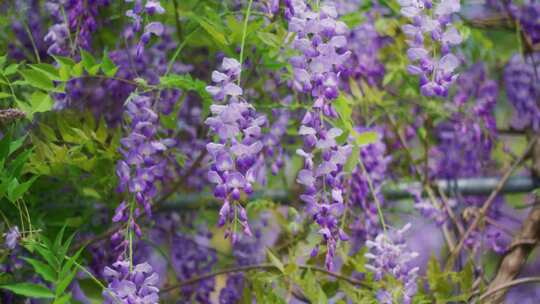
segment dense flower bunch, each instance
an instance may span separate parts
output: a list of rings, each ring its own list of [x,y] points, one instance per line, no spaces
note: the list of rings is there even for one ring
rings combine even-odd
[[[98,25],[96,19],[99,12],[99,8],[109,4],[109,0],[70,0],[66,1],[52,0],[47,2],[47,8],[57,23],[50,27],[48,32],[44,39],[49,44],[48,53],[54,55],[67,55],[76,51],[80,47],[84,49],[90,49],[92,41],[92,33],[96,31]]]
[[[430,172],[434,177],[447,180],[450,184],[458,178],[469,177],[475,177],[491,174],[489,167],[493,164],[492,153],[497,135],[495,116],[495,107],[498,96],[498,87],[496,82],[487,78],[485,67],[481,64],[476,64],[460,76],[457,82],[457,91],[450,106],[453,113],[449,120],[440,123],[436,128],[439,144],[430,151],[433,162],[430,165]],[[502,235],[499,228],[488,226],[484,235],[478,232],[468,240],[466,244],[476,246],[480,243],[474,241],[479,238],[487,237],[489,246],[499,253],[504,251],[505,247],[501,244],[508,241],[500,238]],[[485,196],[462,196],[455,193],[451,195],[457,195],[458,203],[454,199],[449,202],[451,208],[461,210],[457,213],[467,214],[468,208],[480,207],[485,200]],[[437,210],[420,197],[419,191],[415,193],[416,207],[423,215],[436,220],[438,224],[442,224],[448,217]],[[501,220],[507,216],[501,213],[503,201],[498,198],[489,211],[487,216],[493,219]],[[470,218],[465,215],[464,222],[468,222]]]
[[[108,282],[108,288],[103,291],[104,303],[109,304],[123,303],[132,304],[155,304],[159,303],[159,290],[156,286],[158,279],[158,275],[153,271],[151,266],[147,263],[136,264],[131,271],[129,262],[125,261],[119,261],[114,263],[112,268],[106,267],[104,271],[104,275]]]
[[[131,208],[131,200],[133,200],[144,210],[147,215],[152,216],[151,208],[152,199],[157,195],[157,184],[165,175],[167,164],[166,158],[162,157],[164,151],[176,143],[171,139],[159,139],[157,125],[159,116],[152,110],[152,101],[150,97],[136,95],[129,99],[126,107],[127,113],[131,120],[130,134],[121,140],[123,159],[118,162],[116,172],[119,179],[118,191],[122,192],[126,191],[131,194],[128,200],[123,202],[117,207],[112,222],[126,222],[132,231],[139,237],[143,234],[135,220],[141,213],[141,209],[137,207]],[[127,243],[122,232],[118,231],[112,237],[113,242],[119,243],[116,249],[121,253],[125,250]]]
[[[526,36],[530,39],[530,43],[534,45],[540,42],[540,24],[538,21],[540,17],[540,2],[533,0],[525,0],[522,4],[518,4],[513,2],[504,2],[508,4],[508,9],[514,18],[518,20],[521,26],[521,29],[525,32]]]
[[[194,237],[184,234],[178,232],[173,235],[171,252],[172,264],[179,281],[183,281],[198,275],[210,272],[217,261],[216,252],[210,248],[209,239],[211,235],[208,231],[200,230]],[[199,303],[211,303],[210,295],[215,289],[215,278],[211,277],[195,284],[182,287],[182,296],[187,302],[195,300]]]
[[[334,5],[331,1],[321,4],[319,13],[314,12],[302,1],[292,1],[291,5],[292,17],[289,24],[289,31],[297,34],[292,46],[303,53],[291,59],[295,79],[293,85],[296,90],[307,93],[314,99],[313,108],[305,114],[301,122],[299,133],[304,139],[304,147],[296,152],[304,158],[304,168],[298,173],[297,182],[305,187],[304,194],[299,197],[307,204],[307,211],[320,227],[319,231],[327,248],[325,263],[327,268],[331,269],[338,239],[347,240],[347,235],[339,226],[339,219],[345,208],[343,197],[344,180],[342,170],[352,150],[352,145],[339,145],[335,139],[342,134],[342,130],[335,128],[328,129],[323,120],[323,116],[333,117],[338,116],[331,103],[338,95],[338,86],[340,74],[344,69],[344,65],[351,52],[345,49],[347,28],[345,24],[335,20],[337,13]],[[318,244],[311,254],[318,255]]]
[[[47,55],[47,46],[44,40],[45,33],[42,22],[43,22],[44,13],[38,0],[25,1],[19,0],[14,2],[15,9],[21,16],[18,18],[14,16],[11,25],[11,29],[15,35],[16,41],[13,41],[8,44],[8,53],[10,57],[16,60],[30,60],[36,55],[40,58],[45,58]]]
[[[262,141],[264,145],[263,153],[261,153],[260,158],[265,159],[269,159],[268,164],[273,175],[276,175],[284,165],[284,150],[281,144],[280,145],[282,139],[286,133],[290,117],[289,111],[285,109],[274,109],[272,116],[276,118],[270,127],[268,133],[264,135]],[[259,174],[261,183],[265,183],[266,175],[266,165],[260,165],[261,170]]]
[[[400,303],[408,304],[412,303],[412,300],[418,289],[416,280],[418,275],[419,267],[411,267],[411,261],[417,257],[419,253],[409,251],[405,242],[405,234],[410,228],[412,224],[408,223],[402,228],[398,230],[392,229],[386,233],[382,233],[377,236],[374,241],[367,241],[365,245],[369,248],[369,252],[365,255],[369,262],[366,267],[374,273],[376,281],[382,281],[386,275],[390,275],[403,284],[397,289]],[[377,293],[377,298],[379,303],[390,304],[395,303],[396,290],[387,289],[380,289]]]
[[[505,87],[507,96],[515,111],[512,123],[515,128],[521,129],[529,127],[536,131],[540,131],[540,107],[538,103],[540,96],[540,80],[538,79],[540,70],[540,54],[536,53],[526,56],[525,60],[521,55],[517,54],[512,57],[506,66],[504,72]]]
[[[494,112],[498,96],[498,87],[495,81],[487,79],[485,67],[480,64],[472,66],[466,73],[461,75],[457,85],[457,91],[453,98],[453,103],[449,105],[453,113],[448,121],[440,123],[437,127],[437,133],[440,141],[438,146],[432,150],[433,162],[431,169],[432,174],[436,177],[446,179],[454,179],[460,177],[470,177],[479,176],[490,160],[495,138],[497,134]]]
[[[384,204],[384,198],[381,192],[381,187],[387,176],[387,169],[392,158],[387,155],[386,146],[382,139],[382,132],[377,130],[378,138],[376,142],[360,148],[360,156],[365,172],[360,165],[355,168],[349,181],[351,207],[358,207],[360,211],[351,227],[353,242],[353,249],[357,250],[366,240],[375,238],[381,230],[378,210],[377,205],[373,199],[373,194],[381,204]],[[376,193],[372,193],[370,183]]]
[[[161,5],[159,0],[146,0],[143,5],[143,0],[135,0],[132,8],[126,11],[126,16],[132,19],[132,26],[123,34],[127,38],[132,38],[134,35],[142,30],[143,22],[143,18],[145,14],[150,15],[166,13],[164,9]],[[154,35],[160,37],[164,32],[164,25],[160,22],[155,21],[149,23],[144,26],[144,30],[136,47],[136,57],[140,57],[144,54],[145,47],[149,42],[153,34]],[[133,0],[124,0],[127,2],[133,2]]]
[[[421,93],[426,96],[446,96],[450,85],[457,77],[455,71],[460,63],[458,58],[451,52],[451,48],[462,42],[462,37],[452,23],[452,14],[460,10],[460,0],[443,0],[435,6],[431,0],[399,0],[402,15],[411,19],[413,23],[404,25],[402,29],[408,38],[409,49],[407,54],[412,64],[407,68],[410,74],[419,76],[420,80]],[[440,58],[435,57],[437,53],[441,54]]]
[[[160,156],[170,146],[174,145],[175,141],[171,139],[158,139],[157,135],[158,131],[157,127],[158,115],[153,111],[151,98],[146,96],[133,96],[128,102],[126,106],[127,113],[131,120],[131,133],[126,137],[121,140],[122,148],[121,152],[125,159],[118,161],[116,173],[119,179],[119,192],[129,191],[132,194],[139,205],[142,206],[147,214],[151,216],[151,200],[156,195],[157,189],[156,184],[164,174],[166,163]],[[127,205],[124,201],[115,213],[114,221],[121,221],[127,219],[125,212]]]
[[[250,195],[253,191],[253,183],[256,182],[257,164],[258,156],[263,147],[261,140],[261,128],[266,122],[266,117],[258,114],[252,106],[241,98],[242,89],[233,82],[239,77],[241,67],[239,62],[230,58],[224,58],[221,69],[212,73],[213,86],[208,86],[207,90],[218,104],[212,105],[210,109],[213,114],[205,122],[217,137],[217,142],[207,143],[207,150],[213,159],[213,163],[208,173],[208,180],[216,185],[213,195],[224,201],[220,213],[219,225],[240,223],[245,234],[252,235],[247,218],[247,214],[244,208],[239,204],[242,194]],[[230,236],[233,243],[238,239],[237,231],[233,231],[228,226],[226,236]]]
[[[302,53],[298,56],[292,57],[290,61],[293,68],[294,79],[293,86],[295,90],[312,95],[314,102],[313,107],[322,111],[327,116],[334,117],[337,115],[330,102],[337,98],[340,73],[346,69],[344,65],[352,53],[346,49],[348,29],[344,23],[336,20],[337,14],[335,6],[332,2],[324,2],[320,7],[318,13],[313,11],[301,0],[293,0],[290,5],[293,16],[289,23],[289,32],[297,34],[291,46]]]
[[[379,58],[379,51],[390,42],[389,38],[378,33],[375,27],[375,21],[388,12],[383,8],[374,2],[374,7],[368,12],[364,14],[366,20],[359,25],[351,29],[347,37],[348,47],[352,54],[348,61],[346,74],[357,80],[361,80],[372,86],[376,86],[381,84],[385,73],[385,69],[384,65]],[[343,14],[354,8],[357,10],[360,3],[348,2],[340,4],[336,3],[339,13]]]

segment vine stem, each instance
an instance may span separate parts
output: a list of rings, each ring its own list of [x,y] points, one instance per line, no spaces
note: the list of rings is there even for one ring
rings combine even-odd
[[[479,211],[478,216],[475,217],[472,223],[461,237],[459,242],[451,253],[447,261],[445,266],[445,270],[449,270],[453,265],[455,260],[464,244],[465,241],[477,227],[484,216],[495,200],[497,196],[502,189],[508,179],[513,172],[525,159],[530,153],[535,145],[537,138],[533,138],[530,142],[525,150],[517,160],[508,168],[499,181],[499,182],[488,198],[486,200]]]
[[[191,278],[183,281],[175,285],[171,286],[165,288],[160,291],[161,294],[167,293],[175,289],[188,285],[194,284],[200,281],[216,276],[229,273],[240,272],[246,272],[251,270],[264,269],[277,269],[278,267],[272,264],[259,264],[255,265],[252,265],[235,267],[219,270],[218,271]],[[340,273],[332,272],[320,267],[308,265],[297,265],[297,267],[301,269],[314,271],[323,273],[333,277],[347,282],[351,284],[361,286],[368,289],[372,289],[373,288],[366,283],[344,275]]]
[[[245,42],[247,34],[247,26],[248,24],[251,11],[252,3],[253,5],[253,0],[250,0],[247,8],[243,26],[243,30],[241,43],[240,56],[239,60],[240,66],[241,67],[243,62],[244,50],[245,46]],[[240,67],[240,70],[237,81],[238,85],[240,85],[241,79],[241,73],[242,69]]]
[[[382,210],[382,205],[377,196],[372,182],[371,178],[368,173],[363,162],[361,155],[359,157],[359,163],[361,167],[363,174],[366,176],[369,188],[373,198],[376,204],[377,209],[379,218],[380,221],[383,229],[384,234],[386,234],[387,230],[387,228]]]
[[[479,297],[479,301],[485,300],[485,299],[494,294],[502,290],[508,289],[508,288],[523,284],[530,283],[540,283],[540,277],[525,277],[527,278],[522,278],[514,280],[511,281],[501,285],[497,286],[497,288],[489,290],[483,294]]]

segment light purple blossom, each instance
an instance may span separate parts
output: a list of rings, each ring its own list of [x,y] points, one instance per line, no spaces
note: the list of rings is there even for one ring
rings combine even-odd
[[[411,19],[412,23],[404,25],[402,29],[408,39],[409,48],[407,55],[411,63],[407,69],[410,74],[420,76],[420,92],[427,97],[436,96],[447,97],[449,87],[457,78],[456,70],[461,62],[451,51],[452,47],[459,45],[462,41],[462,37],[452,23],[452,14],[459,12],[460,8],[460,0],[443,0],[433,7],[432,0],[399,0],[402,15]],[[440,59],[433,56],[437,53],[441,54]]]
[[[215,184],[214,195],[224,201],[220,213],[219,225],[232,224],[237,220],[243,228],[244,233],[251,235],[251,231],[247,219],[247,214],[244,208],[238,203],[243,193],[249,196],[253,190],[253,184],[257,182],[257,175],[260,164],[258,160],[263,147],[261,129],[267,121],[265,116],[259,115],[253,107],[242,98],[242,89],[234,83],[240,73],[240,63],[234,59],[224,57],[221,69],[212,73],[213,85],[206,88],[209,93],[213,96],[216,103],[209,108],[212,114],[205,122],[218,140],[207,144],[207,150],[214,160],[208,173],[208,180]],[[226,237],[230,236],[233,243],[237,238],[237,232],[227,227]]]
[[[130,266],[128,261],[117,261],[111,267],[105,267],[104,272],[104,276],[108,282],[108,288],[103,291],[104,303],[109,304],[123,303],[130,304],[155,304],[159,303],[159,290],[156,286],[159,278],[148,263],[143,263],[133,266],[133,270],[130,272]]]
[[[412,261],[418,256],[418,252],[410,252],[405,242],[404,235],[411,226],[410,222],[400,229],[390,229],[385,233],[380,233],[373,241],[369,240],[365,244],[369,248],[369,252],[364,255],[369,260],[365,267],[372,272],[376,281],[383,281],[387,275],[392,276],[401,283],[400,289],[401,299],[400,303],[408,304],[412,303],[413,298],[418,289],[416,280],[417,280],[419,268],[412,266]],[[392,301],[388,302],[389,292],[389,288],[395,289],[395,286],[384,286],[386,287],[379,291],[378,296],[385,303],[392,303]]]
[[[540,97],[540,79],[538,79],[540,72],[540,53],[529,54],[524,58],[519,54],[514,55],[507,64],[504,71],[504,82],[508,99],[515,110],[512,121],[512,126],[518,129],[531,128],[536,131],[540,131],[540,106],[537,104]]]
[[[331,102],[338,97],[338,89],[339,79],[352,52],[346,49],[348,28],[343,22],[336,20],[337,12],[334,3],[329,1],[321,4],[318,12],[312,11],[305,2],[292,0],[288,3],[286,15],[290,13],[289,32],[296,35],[292,47],[300,51],[300,55],[290,58],[294,76],[293,88],[309,95],[314,99],[312,110],[306,112],[301,122],[301,126],[298,132],[304,141],[304,147],[297,150],[297,154],[304,158],[304,167],[299,173],[296,181],[304,186],[304,193],[299,197],[306,205],[306,211],[320,227],[318,232],[322,237],[322,242],[326,247],[325,267],[332,270],[338,240],[347,241],[348,237],[340,227],[339,222],[345,207],[343,195],[344,182],[343,168],[352,150],[352,145],[339,145],[336,139],[344,132],[338,128],[328,128],[322,117],[338,117]],[[319,244],[312,250],[312,256],[318,255]]]
[[[18,226],[13,226],[5,235],[5,245],[8,249],[13,250],[17,247],[18,244],[21,237],[21,235],[19,231]]]

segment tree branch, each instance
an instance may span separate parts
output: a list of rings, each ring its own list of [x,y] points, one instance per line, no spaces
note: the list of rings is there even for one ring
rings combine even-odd
[[[499,181],[499,182],[488,198],[486,200],[479,211],[478,216],[476,216],[471,224],[462,236],[459,242],[456,247],[452,251],[446,263],[445,270],[449,270],[453,266],[455,259],[459,254],[463,246],[465,241],[477,227],[482,219],[489,209],[497,196],[504,186],[506,182],[511,175],[514,170],[521,164],[530,153],[535,145],[537,138],[534,138],[528,145],[524,152],[512,165],[510,168],[508,168]]]
[[[223,274],[238,272],[246,272],[252,270],[258,270],[265,269],[269,270],[273,269],[277,269],[277,266],[270,264],[258,264],[256,265],[252,265],[235,267],[219,270],[215,272],[209,273],[188,279],[181,282],[175,285],[164,288],[160,291],[160,294],[164,294],[169,292],[175,289],[188,285],[194,284],[206,279]],[[301,269],[314,271],[323,273],[333,277],[337,279],[345,281],[351,284],[361,286],[368,289],[371,289],[371,286],[363,282],[336,272],[332,272],[320,267],[308,265],[297,265],[297,267]]]
[[[511,281],[500,285],[495,288],[489,290],[480,296],[479,301],[482,301],[487,300],[492,296],[497,293],[501,292],[505,292],[508,288],[523,284],[530,283],[539,283],[540,281],[540,277],[528,277],[526,278],[522,278],[514,280]],[[487,302],[490,303],[502,303],[500,302],[491,302],[491,300]]]
[[[509,251],[504,256],[501,261],[496,275],[489,285],[487,291],[480,299],[481,300],[485,299],[487,303],[503,303],[507,288],[504,287],[518,275],[522,267],[526,263],[527,258],[540,240],[540,207],[535,207],[530,212],[520,232],[514,239]],[[523,242],[523,240],[531,240],[534,239],[534,243],[528,242]],[[540,203],[540,199],[536,199],[536,202]]]
[[[521,269],[526,262],[529,255],[540,241],[540,198],[535,196],[535,207],[532,208],[523,224],[521,231],[516,236],[512,243],[500,262],[498,270],[494,278],[489,285],[486,293],[480,297],[480,301],[485,300],[489,303],[503,303],[508,287],[511,287],[512,280],[518,275]],[[537,177],[540,173],[540,142],[532,140],[533,146],[532,150],[533,154],[533,172]]]

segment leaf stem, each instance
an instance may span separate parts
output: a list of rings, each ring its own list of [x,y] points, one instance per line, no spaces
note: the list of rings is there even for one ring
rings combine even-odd
[[[241,43],[240,56],[239,60],[240,66],[242,66],[244,53],[245,43],[246,38],[247,34],[247,26],[248,24],[251,11],[252,3],[253,5],[253,0],[250,0],[248,4],[248,5],[244,21],[242,37]],[[239,86],[240,85],[241,79],[241,73],[242,69],[240,69],[240,73],[239,73],[237,82]]]

